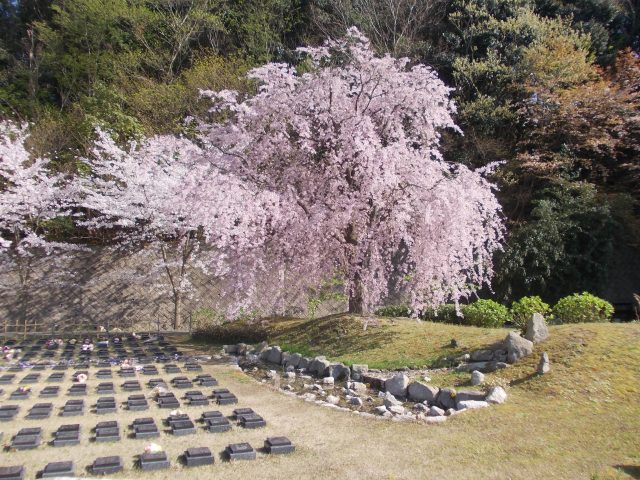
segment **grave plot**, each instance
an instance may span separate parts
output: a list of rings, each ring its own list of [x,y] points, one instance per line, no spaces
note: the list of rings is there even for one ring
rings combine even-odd
[[[108,456],[106,457],[100,457],[95,459],[90,468],[91,472],[96,475],[100,475],[111,474],[119,472],[123,470],[123,462],[120,456]]]
[[[199,386],[204,387],[218,386],[218,381],[209,374],[202,374],[197,376],[194,380]]]
[[[232,427],[231,424],[227,418],[223,416],[221,412],[217,411],[210,411],[202,413],[201,421],[205,424],[205,428],[208,432],[213,433],[221,433],[229,431]]]
[[[115,393],[114,384],[111,382],[103,382],[98,384],[96,388],[96,392],[101,395],[104,394],[113,394]]]
[[[213,397],[218,405],[225,405],[234,404],[238,403],[238,398],[227,389],[214,389],[213,392]]]
[[[191,381],[186,377],[176,377],[171,380],[172,385],[176,388],[180,389],[193,388],[193,385]]]
[[[17,405],[7,405],[0,407],[0,421],[4,421],[4,422],[13,420],[16,416],[18,412],[20,407]]]
[[[187,371],[202,371],[202,367],[200,364],[194,363],[186,363],[185,362],[184,367]]]
[[[31,389],[29,388],[21,387],[12,392],[9,398],[11,400],[24,400],[28,399],[31,395]]]
[[[127,406],[128,410],[133,411],[138,411],[147,410],[149,407],[147,400],[144,395],[132,395],[128,397]]]
[[[279,437],[269,437],[265,440],[264,445],[264,449],[267,453],[272,454],[286,454],[291,453],[295,451],[295,447],[290,440],[286,437],[281,436]]]
[[[135,380],[131,380],[129,381],[125,381],[121,386],[122,390],[125,391],[139,391],[143,390],[139,382]]]
[[[84,400],[68,400],[63,407],[60,415],[64,417],[69,416],[80,416],[84,414]]]
[[[34,428],[24,428],[19,431],[13,438],[11,444],[11,448],[18,450],[22,450],[33,449],[37,448],[41,444],[42,436],[42,432],[41,428],[38,427]]]
[[[209,405],[209,401],[207,397],[200,391],[190,391],[186,393],[185,397],[188,401],[188,405],[193,406],[204,406]]]
[[[101,369],[96,372],[96,378],[101,379],[108,379],[112,378],[112,373],[111,369]]]
[[[116,401],[114,397],[100,397],[97,401],[95,407],[95,413],[100,415],[104,414],[113,413],[117,412],[117,406]]]
[[[68,477],[75,477],[75,471],[74,462],[70,461],[60,461],[58,462],[52,462],[47,464],[44,468],[41,474],[41,478]]]
[[[30,410],[25,418],[32,420],[38,420],[45,419],[51,416],[53,409],[53,403],[36,403]]]
[[[246,415],[253,414],[257,413],[251,408],[245,408],[247,407],[243,408],[238,408],[234,409],[232,413],[231,418],[235,420],[239,420],[240,415]]]
[[[153,375],[158,375],[159,373],[156,367],[154,366],[144,366],[141,374],[150,376]]]
[[[191,420],[188,415],[184,414],[180,414],[178,415],[173,415],[168,417],[166,421],[170,428],[173,435],[179,436],[191,434],[196,434],[196,428],[194,424]]]
[[[238,416],[239,424],[242,428],[252,429],[264,427],[266,426],[266,421],[259,415],[254,413],[250,414],[243,414]]]
[[[33,371],[42,371],[46,369],[47,365],[45,364],[35,364],[37,365],[33,365],[32,368]]]
[[[104,422],[99,422],[94,429],[95,433],[95,442],[111,442],[118,441],[121,439],[119,426],[117,421],[106,421]]]
[[[180,403],[175,395],[171,392],[165,393],[157,395],[157,400],[159,408],[164,408],[175,409],[180,407]]]
[[[187,467],[193,467],[197,466],[210,465],[214,464],[214,459],[213,455],[211,451],[208,447],[196,447],[192,448],[189,448],[185,451],[184,456],[184,462]]]
[[[80,442],[80,424],[67,424],[65,425],[61,425],[54,433],[54,438],[51,444],[55,447],[78,445]]]
[[[14,374],[4,374],[0,376],[0,384],[6,385],[7,384],[11,384],[15,378],[17,376]]]
[[[254,448],[248,443],[238,443],[234,444],[231,444],[226,447],[224,453],[226,457],[229,461],[240,460],[255,460],[256,456],[256,452]]]
[[[43,398],[47,398],[56,397],[59,395],[59,386],[47,386],[40,392],[39,397]]]
[[[19,382],[22,384],[30,384],[39,382],[40,374],[36,373],[31,373],[22,378],[23,379]]]
[[[0,467],[0,480],[23,480],[24,476],[24,466],[8,466],[6,467]]]
[[[164,380],[160,378],[155,378],[157,379],[151,379],[147,382],[147,386],[150,388],[154,388],[159,385],[168,388],[167,384]]]
[[[139,461],[139,465],[141,469],[146,471],[164,469],[169,468],[170,464],[166,452],[158,452],[156,453],[144,453],[140,456]]]
[[[132,425],[134,438],[139,439],[158,437],[160,433],[154,419],[150,417],[143,418],[139,418],[135,420]]]
[[[122,377],[135,377],[136,373],[135,374],[135,369],[132,367],[123,367],[119,370],[118,374]]]
[[[165,372],[169,374],[177,374],[182,373],[182,371],[177,365],[173,364],[168,364],[164,366],[164,368]]]
[[[87,395],[87,385],[85,384],[73,384],[69,389],[67,393],[67,395],[72,396],[83,396]]]

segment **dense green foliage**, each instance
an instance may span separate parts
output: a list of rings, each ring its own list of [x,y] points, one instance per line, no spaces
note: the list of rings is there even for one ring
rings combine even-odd
[[[554,306],[552,311],[555,321],[559,323],[575,323],[598,322],[607,322],[611,320],[613,313],[613,306],[608,302],[589,293],[585,292],[581,294],[575,294],[560,299]]]
[[[507,303],[526,295],[537,295],[549,303],[575,291],[587,290],[603,295],[605,285],[617,272],[611,270],[613,252],[625,250],[640,255],[640,206],[640,65],[639,54],[640,10],[636,2],[615,0],[428,0],[422,1],[258,0],[0,0],[0,115],[34,123],[30,147],[34,154],[51,153],[58,169],[72,173],[83,171],[76,157],[87,152],[96,124],[114,132],[121,141],[148,134],[164,133],[189,134],[193,125],[183,119],[208,116],[207,103],[200,99],[199,90],[231,88],[250,93],[255,86],[240,78],[249,68],[266,61],[297,61],[296,47],[340,35],[353,24],[362,30],[378,49],[434,66],[454,91],[458,112],[456,120],[466,134],[444,133],[445,159],[478,167],[502,160],[495,177],[510,233],[504,254],[498,258],[494,297]],[[312,291],[310,308],[328,299]]]
[[[468,305],[463,306],[462,311],[465,325],[470,325],[480,327],[502,327],[507,322],[511,320],[511,316],[508,309],[504,306],[492,300],[481,299]]]
[[[524,297],[512,303],[511,310],[512,323],[523,332],[525,331],[527,322],[533,314],[538,313],[546,317],[552,308],[547,303],[543,302],[539,296],[530,296],[528,297]]]

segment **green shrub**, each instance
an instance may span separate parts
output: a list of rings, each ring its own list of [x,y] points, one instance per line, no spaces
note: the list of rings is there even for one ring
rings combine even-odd
[[[549,305],[543,301],[539,296],[529,296],[527,297],[523,297],[519,300],[512,303],[511,309],[512,321],[514,325],[524,332],[526,328],[527,320],[535,313],[540,313],[545,319],[551,309]]]
[[[464,324],[464,318],[458,315],[456,311],[455,305],[451,304],[445,304],[433,309],[429,309],[423,313],[422,318],[428,320],[435,322],[447,323],[452,324]]]
[[[481,327],[502,327],[505,323],[511,319],[508,308],[492,300],[483,300],[481,299],[471,304],[462,306],[463,320],[463,324]]]
[[[375,313],[377,316],[390,317],[410,317],[410,308],[406,305],[386,305],[376,310]]]
[[[553,308],[552,312],[556,321],[561,323],[607,322],[611,320],[614,310],[613,306],[608,302],[587,292],[580,294],[574,294],[560,299]]]

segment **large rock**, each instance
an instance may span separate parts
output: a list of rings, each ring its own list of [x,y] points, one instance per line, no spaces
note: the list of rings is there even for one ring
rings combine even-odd
[[[464,401],[458,402],[457,410],[475,409],[487,407],[489,406],[489,403],[485,401],[471,400],[468,400]]]
[[[373,389],[383,391],[385,386],[385,380],[381,378],[372,375],[364,374],[362,376],[362,382],[369,385]]]
[[[384,406],[388,408],[392,406],[402,405],[402,402],[397,399],[396,399],[394,395],[388,392],[386,392],[384,398]]]
[[[445,411],[442,409],[436,406],[431,406],[427,414],[427,416],[432,416],[430,417],[437,416],[443,416],[445,415]]]
[[[341,363],[336,364],[332,364],[325,369],[324,376],[330,376],[337,380],[343,380],[348,381],[350,380],[351,372],[350,368]]]
[[[435,403],[440,388],[430,386],[420,382],[414,382],[409,385],[407,390],[408,396],[411,400],[418,402],[422,402],[426,401],[430,404]]]
[[[331,404],[336,405],[339,403],[339,398],[336,396],[330,395],[326,397],[326,402],[327,402]]]
[[[287,364],[291,355],[291,353],[284,351],[286,352],[282,352],[280,362],[281,365],[286,366],[287,366]]]
[[[366,384],[359,382],[350,382],[349,384],[349,388],[359,394],[364,394],[367,392],[367,388]]]
[[[461,390],[456,393],[455,401],[456,403],[456,409],[460,409],[461,402],[472,401],[485,401],[486,394],[482,391],[470,390]]]
[[[409,383],[409,377],[403,373],[399,373],[388,379],[385,382],[385,390],[395,396],[400,397],[406,397]]]
[[[327,358],[323,356],[319,356],[315,357],[308,367],[307,367],[310,372],[318,376],[322,376],[327,368],[331,363],[325,359]]]
[[[494,353],[492,350],[486,349],[481,349],[483,350],[478,350],[471,353],[470,358],[470,360],[475,362],[486,361],[490,361],[493,359]]]
[[[403,406],[399,405],[396,405],[388,407],[388,410],[392,413],[397,415],[401,415],[405,414],[405,409]]]
[[[357,381],[362,381],[363,375],[367,374],[369,369],[367,364],[354,364],[350,367],[352,371],[351,378]]]
[[[501,404],[505,402],[507,398],[507,393],[503,388],[499,386],[495,386],[490,389],[485,401],[492,404]]]
[[[268,355],[266,360],[270,363],[279,364],[281,363],[282,353],[281,348],[278,346],[273,346],[269,351]]]
[[[483,372],[491,372],[495,371],[499,369],[507,368],[509,365],[503,362],[497,361],[490,361],[486,362],[474,362],[460,365],[456,367],[456,371],[461,372],[471,372],[475,370]]]
[[[516,363],[519,359],[531,354],[533,350],[533,342],[522,337],[518,334],[514,332],[510,332],[505,339],[505,346],[507,350],[507,361],[510,363]]]
[[[524,338],[533,342],[534,343],[538,343],[542,342],[547,339],[549,335],[549,331],[546,323],[543,316],[538,313],[534,313],[531,317],[527,322],[526,328],[526,332]]]
[[[456,408],[456,404],[455,400],[456,394],[456,389],[449,387],[440,389],[437,399],[437,403],[442,409]]]
[[[475,370],[472,372],[471,379],[471,384],[475,386],[476,385],[478,385],[482,384],[485,380],[485,376],[482,372]]]
[[[287,361],[286,366],[291,366],[295,368],[298,368],[298,366],[302,357],[299,353],[294,353],[289,356],[289,357]]]
[[[257,345],[258,346],[254,349],[254,353],[256,354],[260,354],[266,350],[268,349],[268,343],[265,341],[264,341]]]
[[[300,369],[308,369],[309,366],[312,360],[306,357],[302,357],[299,362],[297,368]]]
[[[537,373],[541,375],[544,374],[548,373],[550,370],[550,363],[548,355],[545,351],[541,355],[537,370]]]

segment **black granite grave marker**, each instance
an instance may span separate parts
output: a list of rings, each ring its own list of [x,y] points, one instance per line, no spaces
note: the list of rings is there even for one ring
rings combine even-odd
[[[123,463],[121,457],[117,456],[109,456],[103,457],[96,458],[91,466],[91,470],[93,474],[111,474],[119,472],[123,470]]]
[[[139,460],[140,468],[145,471],[162,469],[169,468],[170,464],[166,452],[159,452],[155,453],[144,453],[141,455]]]
[[[185,451],[184,457],[186,466],[191,467],[206,465],[212,465],[214,462],[214,458],[210,449],[206,447],[197,447],[193,448],[190,448]]]
[[[284,454],[291,453],[295,451],[295,447],[289,439],[285,437],[279,436],[281,437],[269,437],[265,440],[264,444],[264,448],[267,453],[274,454]]]
[[[62,461],[60,462],[52,462],[47,464],[42,472],[41,478],[68,477],[74,477],[74,463],[71,461]]]
[[[24,476],[24,466],[8,466],[6,467],[0,467],[0,480],[23,480]]]
[[[256,457],[256,453],[249,443],[239,443],[228,445],[225,449],[225,454],[229,460],[254,460]]]

